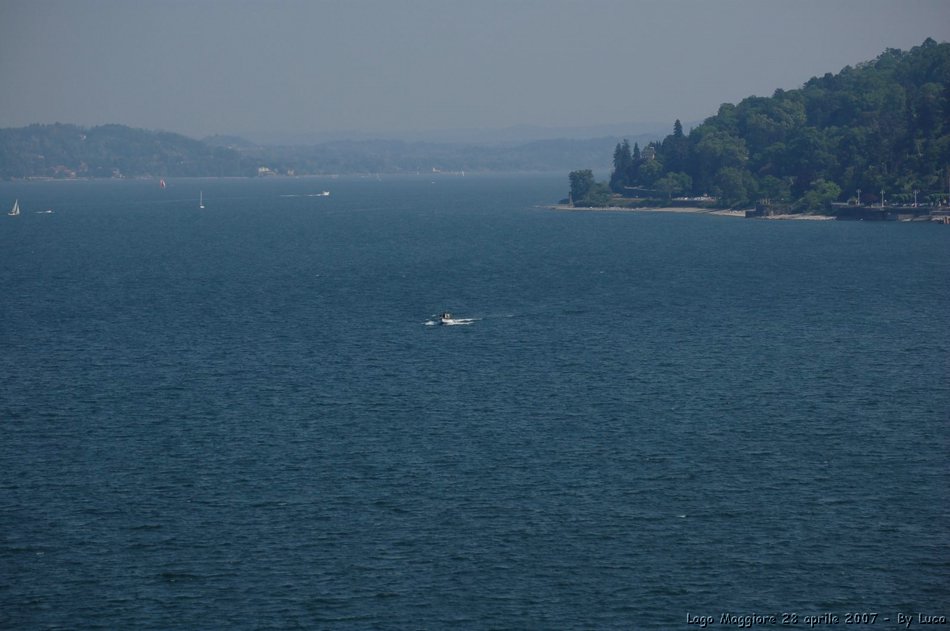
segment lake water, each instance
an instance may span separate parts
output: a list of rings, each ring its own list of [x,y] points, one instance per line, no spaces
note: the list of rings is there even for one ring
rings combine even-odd
[[[692,628],[686,617],[731,614],[797,614],[789,628],[809,628],[804,616],[834,613],[850,628],[897,628],[897,614],[950,615],[950,378],[950,229],[922,224],[758,221],[703,215],[552,211],[542,207],[566,195],[567,176],[458,177],[436,175],[374,179],[171,180],[164,191],[153,181],[0,183],[0,629],[659,629]],[[444,309],[473,322],[460,326],[427,326]],[[878,612],[875,625],[847,625],[846,613]],[[4,215],[17,197],[24,215]]]

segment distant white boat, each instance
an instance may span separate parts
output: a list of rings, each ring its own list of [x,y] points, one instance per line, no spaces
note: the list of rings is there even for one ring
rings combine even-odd
[[[318,194],[318,196],[325,197],[330,196],[330,192],[325,190]]]
[[[464,325],[469,325],[476,321],[472,318],[455,318],[451,312],[444,312],[439,315],[437,320],[428,321],[434,324],[445,326]]]
[[[199,209],[204,209],[205,207],[203,203],[203,192],[200,191],[199,196]]]
[[[18,202],[18,200],[15,200],[15,202],[11,210],[8,214],[10,216],[17,216],[21,214],[20,208]]]

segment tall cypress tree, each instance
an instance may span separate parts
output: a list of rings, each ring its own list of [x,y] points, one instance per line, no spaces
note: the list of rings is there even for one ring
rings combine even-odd
[[[618,143],[615,149],[613,162],[614,166],[614,170],[611,176],[609,184],[611,190],[618,193],[622,192],[624,186],[628,185],[629,173],[633,163],[633,159],[628,141],[625,138],[622,143]]]

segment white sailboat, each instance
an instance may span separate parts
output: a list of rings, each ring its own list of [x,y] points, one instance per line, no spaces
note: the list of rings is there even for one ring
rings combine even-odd
[[[14,204],[11,210],[8,214],[10,216],[16,216],[20,215],[20,208],[18,203],[18,199],[16,199]]]
[[[199,209],[204,209],[205,207],[203,203],[203,193],[204,192],[200,191],[199,196]]]

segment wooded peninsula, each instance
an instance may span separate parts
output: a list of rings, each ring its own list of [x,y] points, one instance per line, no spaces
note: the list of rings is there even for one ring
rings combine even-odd
[[[778,90],[770,97],[750,96],[736,105],[723,103],[716,114],[686,133],[678,119],[671,134],[644,147],[625,141],[616,145],[609,182],[596,182],[590,169],[570,172],[571,204],[576,207],[644,207],[702,205],[720,208],[756,208],[749,214],[839,214],[864,207],[897,205],[914,208],[947,206],[950,183],[950,45],[929,39],[908,51],[889,49],[871,61],[808,80],[799,90]]]

